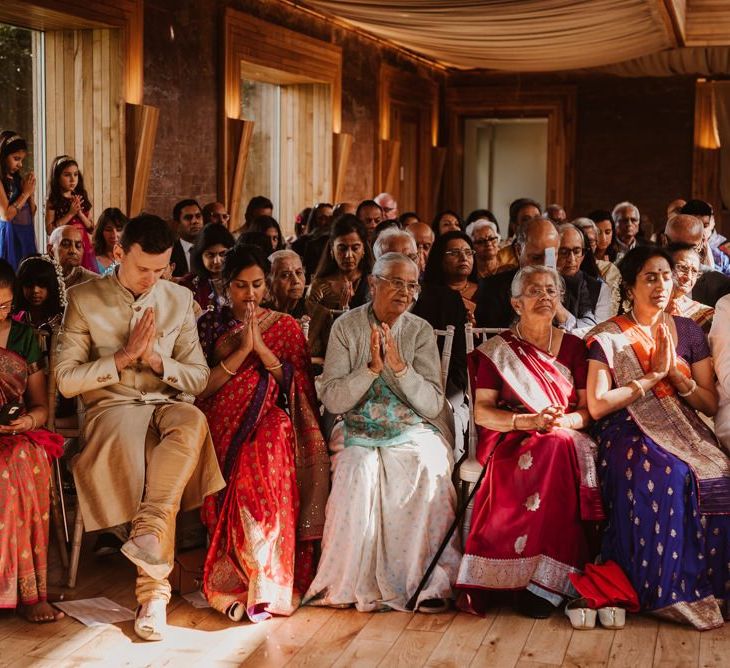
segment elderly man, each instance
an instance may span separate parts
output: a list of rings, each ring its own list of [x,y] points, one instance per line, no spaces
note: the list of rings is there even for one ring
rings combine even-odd
[[[81,266],[81,262],[83,254],[83,247],[82,232],[76,227],[69,225],[64,225],[53,230],[48,243],[48,254],[55,259],[61,268],[66,289],[78,284],[99,276]]]
[[[559,235],[552,221],[544,217],[530,218],[518,228],[513,245],[520,267],[531,265],[545,265],[555,268],[560,240]],[[507,270],[481,280],[477,297],[477,305],[475,315],[477,326],[484,327],[505,328],[510,326],[515,317],[511,302],[511,282],[519,269]],[[566,283],[566,293],[564,303],[558,306],[556,320],[558,326],[570,332],[577,328],[582,328],[596,322],[590,308],[590,297],[586,285],[571,281]]]
[[[419,268],[419,277],[424,273],[429,254],[435,240],[435,236],[431,226],[423,222],[410,223],[407,227],[407,231],[412,235],[415,240],[418,254],[417,264]]]
[[[594,277],[582,271],[581,266],[586,253],[585,242],[585,235],[577,226],[571,223],[563,223],[557,228],[560,236],[560,244],[558,249],[557,268],[566,284],[566,300],[583,291],[581,283],[585,285],[590,298],[590,317],[584,316],[578,319],[577,328],[584,328],[583,333],[574,328],[573,334],[584,333],[593,326],[606,320],[614,315],[612,304],[612,296],[610,286],[598,277]],[[566,303],[569,310],[573,307],[570,303]]]
[[[638,235],[640,227],[640,213],[637,207],[630,202],[624,201],[616,205],[611,212],[611,216],[616,228],[616,243],[618,250],[615,262],[618,263],[628,251],[637,246],[646,245],[650,243]]]
[[[173,277],[181,277],[187,275],[191,270],[190,252],[203,226],[203,213],[197,201],[193,199],[187,199],[177,202],[173,208],[173,220],[178,234],[178,238],[173,245],[170,263],[174,264]]]
[[[55,371],[59,391],[67,398],[81,394],[87,410],[84,431],[84,447],[73,469],[85,529],[96,530],[132,522],[131,538],[122,547],[122,551],[138,568],[136,595],[140,606],[134,628],[138,636],[149,641],[162,638],[171,588],[166,578],[173,567],[175,520],[179,508],[191,509],[224,486],[204,415],[189,401],[206,387],[209,369],[199,344],[190,291],[160,278],[168,265],[174,237],[164,220],[145,214],[129,221],[114,252],[119,266],[110,274],[70,289],[58,345],[58,359]]]
[[[549,204],[546,208],[545,214],[554,224],[559,225],[567,221],[567,215],[565,210],[562,205],[555,203]]]
[[[667,243],[678,243],[692,245],[702,257],[702,251],[704,247],[704,227],[702,221],[697,217],[684,214],[677,214],[668,220],[665,227],[664,237]],[[730,293],[730,278],[722,273],[703,264],[700,268],[701,273],[692,291],[692,299],[714,308],[718,300],[725,295]]]
[[[687,201],[679,213],[693,216],[699,219],[703,225],[703,247],[700,252],[700,259],[703,264],[730,277],[730,259],[718,246],[724,242],[724,238],[716,233],[715,226],[714,211],[710,204],[702,200],[695,199]]]
[[[368,233],[368,237],[371,242],[374,240],[376,227],[382,222],[384,217],[382,209],[378,203],[373,200],[364,200],[357,206],[356,215],[364,225]]]
[[[333,477],[326,515],[319,569],[307,594],[313,604],[341,606],[353,604],[361,611],[392,609],[404,610],[454,518],[456,496],[451,481],[453,439],[450,413],[441,386],[439,357],[432,329],[426,322],[407,311],[418,288],[418,270],[414,262],[400,254],[386,253],[377,260],[369,279],[372,301],[341,316],[333,325],[323,374],[317,386],[325,409],[344,418],[334,429],[330,441]],[[450,542],[416,603],[420,608],[436,611],[445,609],[459,562],[459,554]]]
[[[398,204],[391,194],[386,192],[382,192],[373,199],[380,206],[383,213],[383,220],[398,220]]]
[[[230,219],[230,215],[227,211],[223,203],[219,202],[212,202],[204,205],[202,212],[204,225],[213,224],[220,224],[227,226]]]
[[[276,311],[289,314],[300,322],[305,318],[309,320],[308,340],[312,357],[316,359],[323,359],[326,351],[324,342],[327,341],[332,323],[332,312],[317,303],[307,301],[304,295],[306,276],[300,256],[292,250],[279,250],[269,256],[270,270],[267,280],[271,300],[266,306]]]

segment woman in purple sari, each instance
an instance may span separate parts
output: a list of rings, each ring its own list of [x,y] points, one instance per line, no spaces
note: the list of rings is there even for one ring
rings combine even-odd
[[[622,288],[632,305],[630,312],[604,322],[589,333],[588,409],[596,421],[593,432],[599,446],[599,473],[608,519],[602,547],[602,558],[614,560],[622,567],[637,592],[643,610],[704,630],[721,626],[730,590],[730,460],[720,449],[714,434],[698,416],[696,410],[714,416],[718,403],[709,348],[704,333],[693,320],[664,313],[673,291],[673,260],[665,251],[649,247],[633,248],[621,261]]]

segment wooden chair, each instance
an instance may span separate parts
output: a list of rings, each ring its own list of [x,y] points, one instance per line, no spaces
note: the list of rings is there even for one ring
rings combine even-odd
[[[447,325],[446,330],[441,330],[433,329],[437,339],[440,337],[444,337],[443,347],[441,353],[441,367],[442,385],[444,389],[446,388],[454,337],[455,329],[454,325]]]
[[[459,500],[460,505],[466,502],[471,490],[478,480],[482,467],[476,458],[477,432],[474,416],[474,399],[471,384],[470,374],[467,374],[467,394],[469,406],[468,451],[467,458],[461,464],[459,468],[459,477],[460,481]],[[475,350],[475,338],[482,344],[490,336],[500,333],[505,328],[474,328],[468,322],[465,326],[466,348],[467,357]],[[466,509],[462,526],[462,540],[464,544],[468,535],[473,507],[473,500]]]

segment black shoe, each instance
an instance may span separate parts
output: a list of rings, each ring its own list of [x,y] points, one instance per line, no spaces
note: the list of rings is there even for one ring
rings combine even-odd
[[[526,589],[517,593],[515,604],[516,610],[523,615],[535,619],[545,619],[549,618],[556,608],[550,602],[543,598],[534,594]]]
[[[100,533],[94,545],[93,551],[95,556],[99,557],[111,555],[119,552],[123,542],[119,537],[112,533]]]

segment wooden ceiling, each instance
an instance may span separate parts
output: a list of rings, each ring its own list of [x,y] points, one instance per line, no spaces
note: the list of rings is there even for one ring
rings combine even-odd
[[[730,45],[730,0],[410,0],[386,1],[364,0],[306,0],[292,4],[302,5],[356,27],[426,58],[439,66],[456,69],[485,69],[509,71],[555,71],[606,66],[685,47],[714,47]]]

